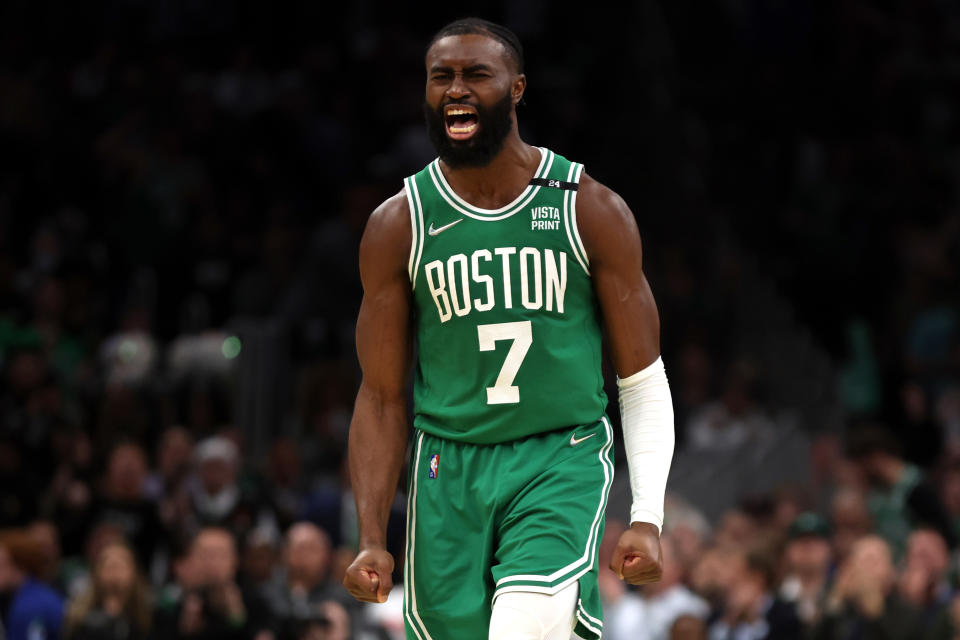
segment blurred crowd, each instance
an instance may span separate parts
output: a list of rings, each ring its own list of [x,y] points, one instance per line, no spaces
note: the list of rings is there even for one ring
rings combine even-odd
[[[0,4],[0,618],[7,638],[401,638],[399,590],[386,605],[359,606],[337,584],[355,549],[356,521],[343,452],[358,374],[351,335],[361,292],[356,267],[359,236],[370,211],[434,156],[421,117],[422,51],[432,32],[459,14],[444,6],[432,21],[415,21],[403,6],[384,3],[293,3],[281,10],[266,2],[14,2]],[[589,172],[622,193],[635,212],[645,241],[645,267],[660,308],[681,448],[723,455],[777,439],[780,412],[766,372],[736,335],[749,264],[771,278],[836,364],[836,388],[848,431],[810,423],[810,487],[763,487],[713,522],[694,503],[670,498],[664,535],[665,579],[638,591],[602,572],[609,638],[789,639],[956,638],[960,616],[956,546],[960,533],[960,6],[949,0],[634,2],[569,14],[532,1],[474,3],[469,11],[508,23],[525,42],[530,86],[520,116],[523,137],[585,163]],[[251,362],[270,364],[271,405],[241,383]],[[391,523],[390,548],[402,558],[404,504],[399,496]],[[253,322],[275,327],[275,339],[258,351],[243,333]],[[611,513],[608,539],[622,527]]]
[[[712,524],[689,502],[668,496],[663,536],[664,577],[660,582],[635,591],[625,586],[612,572],[602,570],[600,583],[605,603],[605,639],[625,640],[630,638],[736,640],[951,640],[960,637],[960,514],[957,508],[958,471],[948,468],[939,473],[924,470],[904,459],[898,442],[891,430],[874,424],[852,428],[842,447],[833,451],[828,484],[821,501],[814,498],[809,487],[748,496]],[[607,561],[625,524],[609,516],[600,556]]]

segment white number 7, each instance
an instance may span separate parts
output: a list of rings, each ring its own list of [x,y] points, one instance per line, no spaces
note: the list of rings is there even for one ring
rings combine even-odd
[[[532,326],[530,321],[477,325],[480,352],[495,350],[495,342],[509,339],[513,342],[509,349],[494,386],[486,388],[487,398],[487,404],[507,404],[519,402],[519,388],[512,384],[525,357],[532,343]]]

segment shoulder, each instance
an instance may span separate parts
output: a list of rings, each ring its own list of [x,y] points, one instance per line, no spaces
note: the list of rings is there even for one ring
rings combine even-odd
[[[365,239],[368,235],[378,236],[383,233],[394,234],[406,230],[407,236],[410,237],[410,211],[405,188],[383,202],[373,211],[368,219],[364,234]]]
[[[361,272],[371,268],[393,270],[401,266],[406,270],[412,239],[410,212],[405,189],[384,201],[373,211],[368,219],[360,244],[360,256]]]
[[[591,260],[613,249],[639,248],[640,238],[634,215],[625,201],[620,195],[584,172],[580,179],[576,203],[576,223]]]

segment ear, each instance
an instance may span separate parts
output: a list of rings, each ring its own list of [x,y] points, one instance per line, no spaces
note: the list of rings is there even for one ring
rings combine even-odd
[[[513,105],[515,106],[522,100],[527,84],[527,82],[525,74],[518,74],[513,81],[511,89],[511,96]]]

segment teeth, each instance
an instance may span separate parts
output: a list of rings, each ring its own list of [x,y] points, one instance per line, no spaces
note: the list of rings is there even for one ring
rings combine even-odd
[[[477,127],[476,123],[472,123],[472,124],[465,126],[460,127],[452,126],[449,129],[451,133],[468,133],[472,131]]]
[[[472,115],[472,111],[462,109],[454,108],[447,111],[447,115]]]

